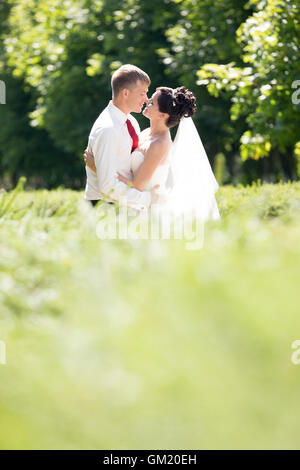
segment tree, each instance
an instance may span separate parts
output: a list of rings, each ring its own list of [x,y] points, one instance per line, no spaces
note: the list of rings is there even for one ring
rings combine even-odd
[[[148,71],[156,85],[161,84],[164,76],[164,66],[158,58],[157,49],[166,46],[167,42],[164,33],[171,19],[176,17],[176,8],[171,14],[160,1],[156,0],[151,5],[144,0],[137,2],[126,0],[120,8],[120,2],[115,0],[75,0],[71,1],[51,0],[30,0],[26,2],[11,0],[11,10],[8,18],[9,28],[5,39],[6,65],[13,80],[18,80],[23,91],[27,90],[30,94],[29,102],[24,108],[23,118],[26,130],[31,135],[27,142],[32,144],[34,135],[44,143],[51,144],[50,165],[57,170],[57,177],[53,184],[60,182],[73,186],[71,178],[83,184],[85,177],[82,155],[92,123],[111,97],[110,76],[121,64],[132,62]],[[42,158],[48,162],[49,151],[45,153],[44,144],[34,158]],[[22,165],[21,158],[15,158],[15,167],[27,172],[26,165]],[[34,174],[45,177],[41,167],[32,165],[31,169]],[[32,162],[32,151],[38,150],[22,145],[25,150]],[[10,137],[11,125],[17,116],[9,120],[6,141]],[[9,145],[11,151],[18,153],[16,146],[11,141]],[[12,162],[10,153],[6,150],[7,159],[3,162]]]
[[[291,0],[252,0],[248,2],[255,8],[255,12],[237,29],[237,40],[243,50],[242,58],[244,63],[238,67],[235,61],[225,64],[207,63],[198,70],[199,84],[207,85],[208,92],[217,97],[224,96],[232,101],[230,112],[233,123],[244,116],[248,127],[240,137],[240,148],[242,160],[252,159],[257,160],[271,155],[277,166],[277,181],[283,175],[290,179],[297,178],[296,169],[296,146],[299,139],[299,104],[294,103],[292,99],[294,82],[300,77],[300,63],[299,59],[300,41],[300,29],[299,25],[300,11],[299,4]]]
[[[198,108],[195,119],[211,162],[218,156],[226,159],[226,165],[229,173],[226,181],[233,181],[237,176],[236,161],[240,159],[237,134],[245,129],[245,123],[243,118],[233,124],[230,118],[230,100],[225,96],[215,97],[209,93],[206,87],[197,85],[197,71],[201,65],[212,62],[219,64],[232,60],[242,64],[241,54],[242,50],[236,39],[236,30],[245,19],[252,13],[252,9],[248,6],[246,0],[204,0],[195,2],[194,0],[179,0],[180,10],[180,15],[176,25],[167,31],[167,37],[171,43],[171,50],[161,51],[168,73],[177,76],[177,83],[183,84],[192,89],[196,96]]]

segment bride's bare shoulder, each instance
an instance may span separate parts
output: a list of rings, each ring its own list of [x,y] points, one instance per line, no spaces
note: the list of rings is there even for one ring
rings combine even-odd
[[[164,136],[164,137],[157,139],[157,142],[164,151],[168,151],[171,147],[172,143],[170,136]]]
[[[164,138],[154,138],[149,141],[149,144],[145,153],[145,157],[151,159],[155,159],[159,165],[160,165],[164,164],[168,156],[172,141],[168,139]]]

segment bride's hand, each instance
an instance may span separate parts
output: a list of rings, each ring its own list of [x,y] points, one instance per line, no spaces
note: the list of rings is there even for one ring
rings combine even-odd
[[[129,178],[124,177],[124,176],[119,173],[116,174],[119,176],[117,176],[119,180],[120,181],[126,184],[131,187],[133,186],[132,180]]]
[[[83,155],[84,160],[86,165],[87,166],[93,171],[96,173],[97,171],[95,164],[93,153],[87,149],[86,149]]]

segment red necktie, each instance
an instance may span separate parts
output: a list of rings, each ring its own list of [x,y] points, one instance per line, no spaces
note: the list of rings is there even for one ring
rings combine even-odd
[[[138,136],[130,120],[128,118],[126,122],[128,130],[133,142],[131,152],[133,152],[138,146],[139,141]]]

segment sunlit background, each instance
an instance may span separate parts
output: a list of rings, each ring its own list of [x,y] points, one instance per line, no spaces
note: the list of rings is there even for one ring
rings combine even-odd
[[[82,156],[92,124],[111,97],[110,84],[111,73],[122,64],[133,63],[146,71],[152,79],[150,94],[159,86],[187,86],[197,97],[198,109],[195,120],[210,160],[217,173],[219,183],[250,183],[260,177],[262,181],[296,180],[300,173],[299,115],[300,87],[300,47],[300,2],[288,0],[142,0],[1,0],[0,5],[0,78],[6,85],[6,104],[0,106],[0,177],[6,187],[15,186],[19,177],[25,175],[32,186],[52,188],[60,184],[77,189],[83,188],[85,176]],[[148,124],[147,119],[136,115],[143,129]]]
[[[0,80],[5,83],[6,101],[0,105],[0,388],[0,448],[5,449],[162,449],[299,448],[300,355],[291,346],[300,336],[299,298],[300,234],[300,163],[298,82],[300,78],[299,43],[299,6],[297,1],[179,0],[175,1],[55,0],[12,0],[0,2]],[[189,251],[184,240],[100,240],[97,236],[98,212],[83,201],[85,174],[82,155],[92,123],[110,98],[110,74],[124,63],[134,63],[151,75],[150,94],[159,85],[185,85],[197,95],[198,108],[195,120],[220,187],[216,195],[222,221],[206,224],[202,249]],[[148,122],[136,115],[143,129]]]

